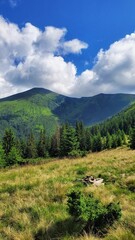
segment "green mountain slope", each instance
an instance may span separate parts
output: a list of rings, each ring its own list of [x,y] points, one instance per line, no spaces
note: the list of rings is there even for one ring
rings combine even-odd
[[[100,94],[94,97],[80,98],[81,99],[66,97],[58,94],[45,89],[39,88],[35,88],[25,92],[14,95],[0,100],[0,134],[2,135],[4,130],[8,127],[12,127],[17,134],[23,136],[27,135],[30,129],[38,133],[40,129],[45,127],[48,134],[49,134],[55,131],[57,125],[62,122],[68,121],[73,124],[74,124],[76,120],[80,120],[84,122],[85,125],[90,125],[95,123],[100,122],[112,116],[120,111],[124,108],[128,106],[135,101],[135,95],[125,94]]]
[[[104,121],[105,119],[109,118],[119,112],[123,109],[128,106],[135,101],[135,95],[125,94],[100,94],[93,97],[89,97],[77,99],[73,98],[65,98],[65,100],[59,107],[54,110],[55,113],[63,122],[68,120],[69,122],[73,123],[77,120],[84,121],[85,125],[89,125],[94,124],[98,122]]]
[[[135,126],[135,103],[132,103],[130,106],[120,112],[109,119],[108,119],[103,122],[98,124],[91,127],[90,126],[91,132],[99,131],[102,136],[103,137],[107,135],[107,133],[114,134],[116,134],[116,136],[121,129],[122,132],[123,130],[125,134],[130,135],[132,131]]]
[[[0,100],[0,121],[1,127],[0,131],[2,135],[4,129],[8,127],[12,127],[17,134],[17,136],[19,132],[19,135],[24,136],[28,134],[31,128],[34,132],[39,132],[41,128],[46,128],[47,133],[49,133],[54,132],[56,127],[58,123],[58,117],[53,114],[52,110],[59,106],[59,104],[61,104],[63,100],[63,96],[56,94],[44,89],[33,89],[23,93],[17,94]]]

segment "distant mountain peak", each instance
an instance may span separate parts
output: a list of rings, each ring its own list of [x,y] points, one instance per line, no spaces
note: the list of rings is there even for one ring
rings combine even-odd
[[[23,92],[12,95],[4,98],[0,99],[0,103],[2,101],[10,101],[17,100],[21,99],[28,98],[36,94],[47,94],[51,93],[51,91],[43,88],[35,88],[37,87],[30,89]]]

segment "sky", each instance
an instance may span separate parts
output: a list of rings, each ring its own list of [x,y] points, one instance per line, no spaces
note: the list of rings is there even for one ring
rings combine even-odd
[[[135,93],[135,0],[55,0],[0,0],[0,98],[30,89],[36,87],[42,87],[67,96],[78,97],[83,97],[92,96],[101,93]]]

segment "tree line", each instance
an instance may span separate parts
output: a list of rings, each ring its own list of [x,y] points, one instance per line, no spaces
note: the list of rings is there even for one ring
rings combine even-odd
[[[125,144],[127,144],[127,136],[123,129],[117,129],[117,131],[111,133],[110,131],[106,130],[106,124],[104,127],[104,135],[103,132],[103,124],[94,126],[90,128],[86,128],[82,122],[76,122],[76,125],[74,127],[67,123],[63,124],[60,128],[59,126],[53,136],[48,137],[45,130],[41,130],[38,139],[34,135],[32,131],[28,134],[27,139],[18,139],[15,135],[12,129],[6,129],[2,138],[0,145],[0,166],[10,166],[16,164],[25,164],[29,162],[29,159],[43,158],[54,157],[70,157],[70,158],[74,157],[85,156],[89,152],[97,152],[106,149],[116,148]],[[130,135],[130,145],[133,150],[135,147],[135,131],[133,128]]]

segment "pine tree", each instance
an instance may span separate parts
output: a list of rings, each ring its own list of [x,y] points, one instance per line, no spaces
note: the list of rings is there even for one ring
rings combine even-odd
[[[22,158],[27,158],[26,154],[27,144],[26,140],[25,139],[21,139],[20,142],[20,154]]]
[[[117,138],[117,144],[118,148],[120,146],[122,146],[122,137],[121,132],[122,131],[118,130],[117,136],[116,140]]]
[[[85,151],[86,149],[86,137],[85,130],[84,126],[82,122],[76,122],[76,133],[77,139],[79,143],[79,148],[81,151]]]
[[[97,134],[99,135],[94,136],[92,140],[92,150],[93,152],[97,152],[102,150],[102,141],[100,133]]]
[[[0,145],[0,167],[5,167],[6,165],[6,158],[4,150],[2,147],[2,145]]]
[[[2,145],[6,156],[8,156],[9,153],[11,149],[15,144],[15,139],[13,131],[10,129],[6,129],[2,140]]]
[[[32,132],[30,132],[30,133],[27,140],[26,153],[26,158],[33,158],[37,157],[37,152],[35,140],[34,136]]]
[[[110,132],[107,132],[106,139],[106,141],[105,148],[110,149],[112,145],[112,142],[111,137],[109,133]]]
[[[39,140],[37,147],[38,156],[40,157],[44,157],[48,154],[45,153],[47,152],[46,147],[46,141],[45,130],[41,130]]]
[[[49,151],[51,156],[54,157],[58,157],[60,153],[60,129],[58,128],[53,136],[52,135],[51,142],[51,146]]]
[[[122,141],[123,145],[126,145],[127,144],[126,140],[126,136],[123,130],[121,132]]]
[[[21,157],[19,151],[15,148],[17,147],[13,146],[10,151],[7,158],[6,159],[7,164],[5,164],[9,166],[20,163],[21,161]]]
[[[67,124],[66,124],[62,126],[60,133],[60,156],[68,156],[74,154],[72,153],[77,154],[79,147],[79,142],[78,142],[75,129],[71,126],[70,126]]]
[[[118,135],[114,134],[112,136],[112,148],[117,148],[118,146],[117,140],[117,136]]]
[[[86,151],[90,151],[92,148],[92,140],[89,129],[86,129],[85,134],[86,144],[85,142],[86,146]]]
[[[131,149],[135,149],[135,127],[134,129],[133,127],[132,132],[130,136],[130,147]]]

